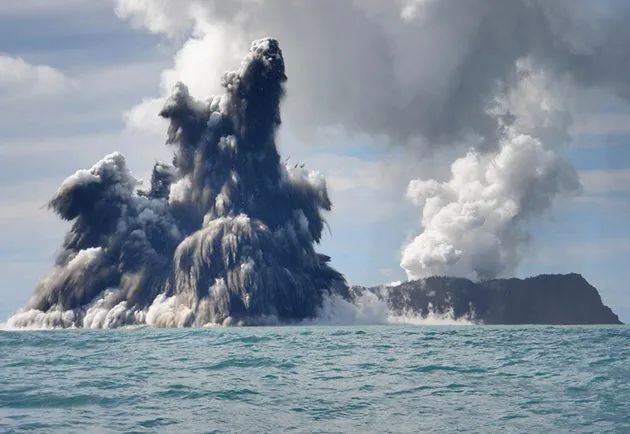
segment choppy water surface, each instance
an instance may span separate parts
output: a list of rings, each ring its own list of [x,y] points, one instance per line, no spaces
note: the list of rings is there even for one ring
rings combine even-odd
[[[22,431],[81,432],[89,431],[180,432],[329,432],[506,431],[597,431],[628,432],[630,428],[630,327],[369,326],[365,327],[304,326],[290,327],[166,330],[128,330],[0,331],[0,432]]]

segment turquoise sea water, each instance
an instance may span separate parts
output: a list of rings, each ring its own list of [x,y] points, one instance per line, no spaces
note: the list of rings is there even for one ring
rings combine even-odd
[[[602,327],[374,326],[357,327],[303,326],[254,328],[22,331],[0,331],[0,432],[425,432],[475,431],[480,432],[630,432],[630,326]]]

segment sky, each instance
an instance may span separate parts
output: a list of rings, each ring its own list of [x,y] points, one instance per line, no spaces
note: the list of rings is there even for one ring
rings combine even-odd
[[[523,277],[543,273],[579,272],[600,291],[603,299],[626,322],[630,321],[630,230],[627,223],[630,212],[630,79],[625,78],[623,42],[628,36],[616,22],[630,15],[622,2],[579,3],[548,2],[545,6],[493,7],[492,2],[435,2],[431,0],[390,2],[244,2],[119,0],[113,1],[62,0],[57,2],[0,0],[0,203],[2,226],[0,237],[0,319],[26,303],[38,281],[50,271],[67,226],[45,207],[61,182],[78,169],[87,168],[113,150],[122,152],[135,175],[146,180],[155,160],[171,161],[171,152],[165,144],[166,126],[156,115],[175,81],[183,80],[197,97],[219,92],[221,72],[237,68],[251,40],[270,35],[278,38],[286,59],[288,79],[278,143],[283,157],[321,172],[326,178],[334,209],[326,215],[329,227],[318,249],[332,257],[332,263],[351,283],[373,285],[441,271],[479,278],[483,269],[494,275]],[[409,182],[434,180],[441,193],[410,194]],[[536,163],[520,158],[518,137],[532,137],[528,144]],[[464,252],[455,266],[426,252]],[[500,251],[500,258],[488,265],[488,253],[477,246]],[[496,204],[513,204],[519,211],[507,215]],[[509,174],[494,170],[504,156]],[[434,215],[427,211],[427,197],[437,203]],[[483,193],[462,189],[480,183]],[[497,128],[510,115],[518,120]],[[467,220],[471,207],[476,212],[472,224]],[[400,267],[405,252],[411,265]]]

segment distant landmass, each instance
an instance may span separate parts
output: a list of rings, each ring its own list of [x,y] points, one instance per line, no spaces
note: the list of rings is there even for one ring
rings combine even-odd
[[[604,304],[596,288],[591,285],[579,274],[565,274],[541,275],[524,279],[511,278],[507,279],[498,279],[476,282],[464,278],[442,277],[433,277],[402,283],[396,286],[363,287],[354,285],[350,291],[352,298],[358,298],[365,291],[369,291],[386,300],[390,310],[397,314],[413,314],[425,316],[431,313],[447,313],[455,318],[465,318],[488,324],[622,324],[617,315]]]

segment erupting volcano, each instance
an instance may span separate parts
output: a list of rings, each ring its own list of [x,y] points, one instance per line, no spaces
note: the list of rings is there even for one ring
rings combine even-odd
[[[124,156],[112,152],[88,170],[80,170],[63,182],[49,205],[60,217],[72,223],[51,274],[41,281],[26,308],[9,319],[12,326],[93,327],[115,327],[133,324],[160,326],[202,326],[208,324],[249,324],[273,321],[292,321],[314,316],[326,292],[347,292],[343,276],[328,265],[330,258],[315,251],[325,223],[321,212],[332,209],[324,179],[318,172],[282,164],[276,147],[275,134],[281,121],[279,107],[286,78],[284,61],[277,41],[269,38],[254,41],[239,70],[223,76],[224,94],[200,102],[191,97],[186,86],[179,82],[159,115],[170,121],[167,144],[174,146],[173,165],[158,163],[154,166],[150,188],[145,190],[127,168]]]

